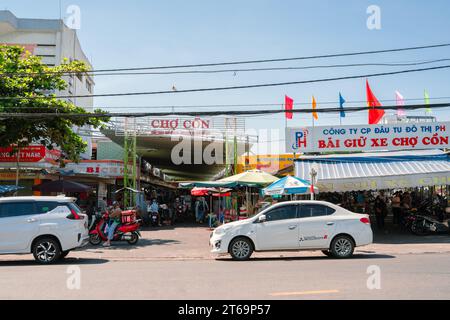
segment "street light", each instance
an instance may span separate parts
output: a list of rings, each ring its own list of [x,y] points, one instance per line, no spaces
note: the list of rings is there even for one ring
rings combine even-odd
[[[313,163],[310,168],[311,186],[311,200],[315,200],[315,186],[317,182],[317,179],[318,173],[320,169],[319,165],[317,163]]]

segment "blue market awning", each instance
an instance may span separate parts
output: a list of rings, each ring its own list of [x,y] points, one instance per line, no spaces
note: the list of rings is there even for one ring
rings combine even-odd
[[[295,175],[302,179],[309,179],[312,166],[318,167],[318,186],[321,192],[337,192],[394,189],[447,185],[450,184],[450,159],[448,154],[439,150],[430,151],[412,151],[377,153],[367,153],[340,155],[316,156],[306,156],[295,161]]]
[[[5,185],[0,185],[0,194],[12,193],[21,190],[25,188],[18,186],[20,187],[15,186]]]

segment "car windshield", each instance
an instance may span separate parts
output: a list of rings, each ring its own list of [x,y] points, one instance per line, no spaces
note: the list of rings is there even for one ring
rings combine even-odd
[[[256,211],[255,209],[255,214],[250,217],[253,217],[257,215],[268,208],[273,204],[269,202],[262,202],[259,207],[258,207]]]

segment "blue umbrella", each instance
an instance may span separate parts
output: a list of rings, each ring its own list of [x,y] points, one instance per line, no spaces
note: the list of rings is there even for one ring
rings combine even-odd
[[[311,183],[308,181],[296,177],[288,176],[275,182],[271,185],[264,189],[263,190],[263,194],[272,196],[275,195],[292,195],[311,194]],[[314,192],[317,193],[320,191],[314,186]]]

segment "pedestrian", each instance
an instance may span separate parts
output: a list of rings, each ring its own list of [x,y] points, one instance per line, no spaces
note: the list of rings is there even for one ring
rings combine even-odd
[[[401,192],[399,191],[395,193],[393,198],[392,199],[391,203],[393,215],[393,223],[394,225],[398,225],[400,223],[401,211],[402,210],[401,205],[402,201],[401,196]]]
[[[200,197],[196,202],[195,206],[196,218],[196,222],[199,223],[203,223],[205,215],[205,213],[208,209],[208,205],[206,202],[204,197]]]
[[[112,211],[109,216],[111,224],[107,227],[107,241],[102,245],[105,247],[109,247],[111,246],[111,242],[114,238],[115,229],[121,224],[122,211],[118,202],[116,200],[113,205],[114,207]]]
[[[401,210],[401,221],[403,222],[408,215],[410,211],[412,208],[412,200],[411,196],[409,192],[405,192],[402,199]]]
[[[387,215],[387,207],[386,203],[382,197],[379,194],[375,200],[374,206],[377,225],[378,229],[382,230],[385,226],[385,219]]]
[[[225,211],[223,206],[221,205],[220,204],[218,219],[220,224],[224,224],[225,218]]]
[[[98,207],[101,213],[105,213],[107,210],[107,199],[106,197],[102,197],[98,202]]]

